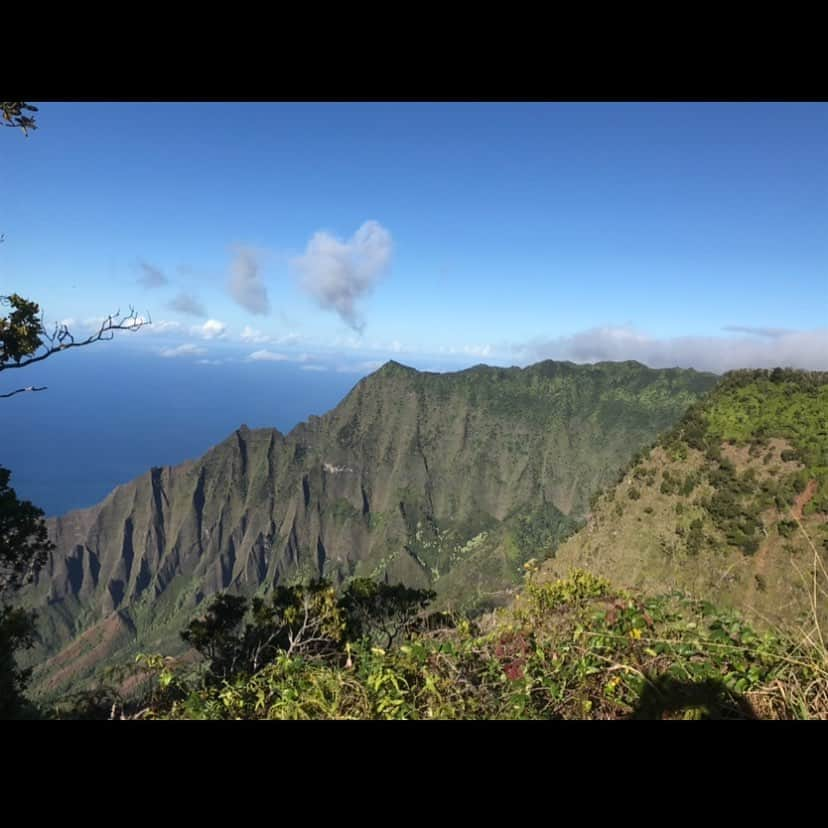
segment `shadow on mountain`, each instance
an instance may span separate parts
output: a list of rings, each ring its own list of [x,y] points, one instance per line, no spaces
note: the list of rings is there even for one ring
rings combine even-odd
[[[730,690],[720,681],[709,679],[700,682],[682,681],[670,676],[662,676],[653,680],[645,686],[637,706],[629,718],[638,720],[674,718],[753,720],[758,718],[754,710],[746,699]]]

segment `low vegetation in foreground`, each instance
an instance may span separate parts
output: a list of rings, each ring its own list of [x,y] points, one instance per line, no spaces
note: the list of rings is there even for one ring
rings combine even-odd
[[[677,593],[652,598],[612,588],[608,582],[580,569],[557,581],[536,582],[534,564],[527,565],[527,584],[514,606],[474,621],[427,613],[428,593],[361,581],[341,595],[324,582],[280,590],[269,605],[259,601],[249,610],[245,599],[222,596],[183,634],[203,656],[199,664],[186,664],[156,655],[139,656],[130,685],[141,689],[129,702],[108,686],[78,696],[51,712],[58,718],[177,719],[567,719],[828,718],[828,662],[819,627],[794,635],[781,631],[757,631],[737,614]]]

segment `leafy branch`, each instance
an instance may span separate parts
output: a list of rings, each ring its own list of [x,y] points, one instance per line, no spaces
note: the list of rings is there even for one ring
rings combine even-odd
[[[37,128],[34,118],[25,114],[25,112],[38,112],[38,108],[25,102],[4,101],[0,103],[0,110],[4,121],[3,126],[14,128],[20,128],[28,138],[28,131],[33,130]]]

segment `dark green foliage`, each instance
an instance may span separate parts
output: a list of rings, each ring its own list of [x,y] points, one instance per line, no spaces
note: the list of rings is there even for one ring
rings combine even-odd
[[[215,682],[227,681],[233,676],[251,674],[281,651],[316,656],[337,651],[344,627],[334,588],[324,580],[314,580],[305,585],[275,587],[269,602],[257,597],[250,604],[245,597],[224,593],[216,597],[204,617],[194,620],[181,634],[182,639],[195,648],[208,662],[207,680]],[[249,620],[241,627],[250,608]]]
[[[758,549],[757,530],[761,527],[756,500],[745,499],[742,495],[752,493],[749,483],[737,477],[731,463],[719,468],[717,473],[711,476],[711,482],[715,481],[716,490],[705,505],[708,512],[712,517],[716,528],[722,532],[730,545],[738,547],[747,554],[754,554]]]
[[[402,584],[391,585],[360,577],[350,582],[339,603],[345,615],[345,635],[348,641],[367,640],[376,645],[387,649],[398,643],[410,633],[426,608],[436,595],[434,591],[409,588]]]
[[[679,494],[683,497],[689,497],[699,482],[699,475],[694,472],[690,472],[686,477],[679,490]]]
[[[325,580],[315,580],[304,585],[276,586],[269,600],[256,597],[249,604],[246,598],[225,593],[216,597],[204,617],[194,620],[181,635],[184,641],[192,646],[206,659],[208,670],[205,677],[206,684],[220,684],[241,676],[249,676],[281,654],[308,659],[343,659],[351,645],[361,641],[388,648],[398,644],[424,621],[423,611],[436,595],[433,591],[413,589],[400,584],[392,585],[361,578],[352,581],[341,595]]]
[[[758,438],[783,437],[793,445],[793,449],[783,451],[782,460],[790,462],[800,462],[806,468],[793,479],[798,491],[802,491],[810,478],[818,483],[813,505],[818,511],[828,512],[828,372],[809,372],[778,368],[772,371],[756,370],[732,372],[726,375],[716,392],[705,402],[710,438],[743,444]]]
[[[693,449],[704,451],[706,447],[705,439],[706,431],[706,423],[699,406],[694,404],[688,411],[679,426],[679,433],[686,445]]]
[[[35,614],[6,604],[17,590],[33,577],[42,566],[53,546],[48,538],[42,511],[28,501],[20,501],[9,484],[10,471],[0,468],[0,719],[17,717],[29,708],[22,694],[31,673],[31,669],[19,669],[15,659],[15,652],[30,649],[35,643]]]
[[[30,355],[41,346],[42,323],[39,305],[16,294],[8,296],[0,296],[0,304],[11,307],[11,312],[5,317],[0,317],[0,367],[11,361],[18,363],[26,356]]]
[[[244,597],[222,593],[215,598],[204,616],[193,620],[181,635],[182,639],[199,652],[209,663],[211,675],[217,680],[222,680],[233,674],[244,656],[244,645],[238,634],[238,630],[247,611],[248,603]]]
[[[709,461],[716,462],[720,461],[722,459],[721,448],[717,443],[711,442],[707,447],[705,451],[705,459]]]
[[[30,707],[23,695],[31,673],[31,669],[19,669],[15,659],[15,653],[33,647],[35,639],[35,613],[8,606],[0,606],[0,720],[18,718],[30,712]]]
[[[792,536],[796,532],[797,526],[796,522],[792,520],[782,520],[777,523],[778,532],[781,537],[788,538]]]
[[[28,131],[33,130],[37,128],[35,118],[31,115],[25,114],[28,112],[37,112],[38,108],[35,106],[22,101],[2,101],[0,104],[0,113],[2,113],[3,125],[8,127],[19,128],[28,136]]]
[[[42,510],[34,506],[31,502],[18,500],[14,490],[9,484],[11,473],[0,466],[0,596],[18,589],[26,582],[32,578],[45,561],[49,551],[55,547],[48,539]]]
[[[631,485],[628,490],[628,498],[634,501],[639,500],[641,495],[639,489]]]
[[[550,556],[562,540],[579,528],[579,522],[561,512],[553,506],[550,505],[522,513],[511,524],[510,535],[520,554],[520,564],[533,557],[541,560]]]
[[[702,548],[705,540],[703,529],[703,524],[702,520],[697,518],[690,523],[689,530],[686,541],[687,549],[688,553],[692,555],[697,555]]]

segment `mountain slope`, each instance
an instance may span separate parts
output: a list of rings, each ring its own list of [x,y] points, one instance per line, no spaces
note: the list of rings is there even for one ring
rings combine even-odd
[[[43,644],[32,656],[40,663],[80,636],[113,644],[108,650],[97,642],[94,664],[79,658],[78,677],[139,649],[179,649],[178,633],[206,597],[224,588],[246,593],[321,575],[337,582],[363,575],[435,588],[443,604],[470,606],[494,601],[518,581],[523,561],[549,553],[585,514],[591,492],[608,483],[634,452],[676,422],[691,403],[717,382],[713,375],[675,369],[653,370],[634,362],[585,365],[545,362],[523,369],[480,366],[452,374],[425,374],[392,362],[359,383],[336,408],[321,418],[312,417],[285,436],[273,429],[240,429],[198,460],[172,468],[157,468],[112,492],[101,504],[49,522],[57,549],[24,599],[40,613]],[[40,665],[35,677],[46,687],[67,680],[66,659]],[[95,634],[100,624],[119,635]]]
[[[728,374],[708,397],[694,406],[675,429],[661,438],[657,446],[628,467],[619,483],[596,499],[587,525],[558,549],[554,560],[544,564],[545,577],[555,578],[574,566],[583,566],[621,585],[661,593],[675,588],[717,603],[750,611],[759,622],[812,624],[815,616],[828,622],[828,579],[819,559],[828,551],[828,373],[777,370],[771,371],[741,371]]]

